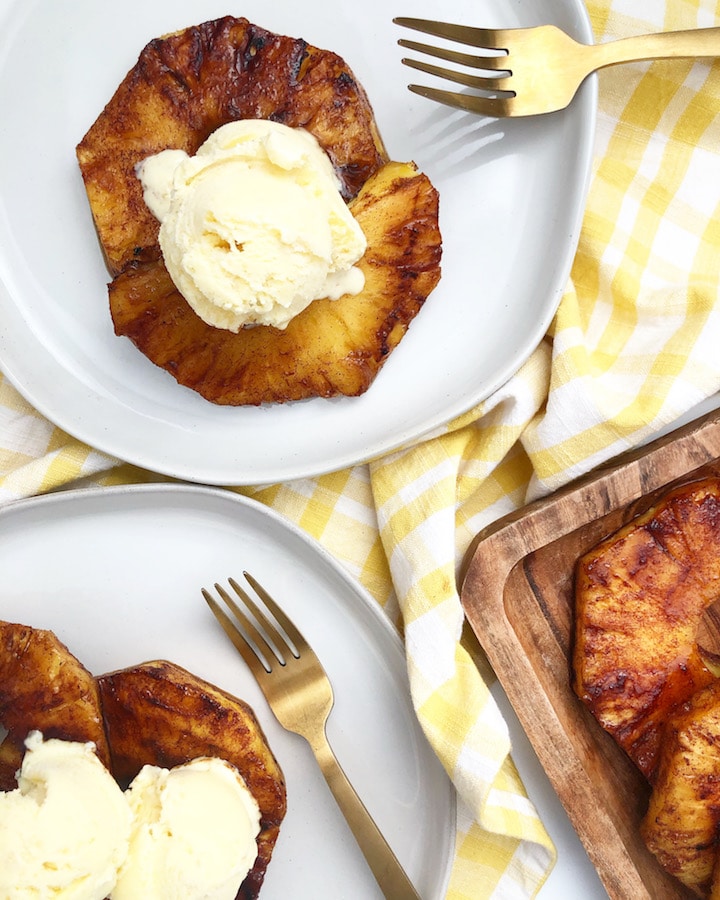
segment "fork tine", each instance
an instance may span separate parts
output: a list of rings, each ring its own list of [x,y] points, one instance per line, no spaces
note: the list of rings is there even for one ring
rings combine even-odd
[[[505,32],[501,30],[479,28],[410,17],[397,17],[392,20],[395,24],[438,37],[444,38],[475,47],[507,51],[505,44]]]
[[[238,605],[226,593],[223,598],[228,605],[252,634],[254,640],[259,640],[270,647],[278,660],[284,665],[283,653],[290,652],[295,658],[299,657],[298,649],[287,636],[280,633],[270,620],[245,590],[238,583],[235,579],[229,578],[228,583],[240,598],[248,611],[252,614],[263,631],[259,631]]]
[[[510,96],[493,98],[461,93],[457,93],[411,84],[409,90],[423,97],[454,108],[495,118],[513,115],[513,103],[514,97]]]
[[[299,652],[310,650],[309,644],[296,626],[258,581],[248,572],[244,570],[243,574],[245,578],[265,604],[290,639],[294,644],[297,651],[295,655],[299,655]]]
[[[485,56],[470,54],[404,39],[399,39],[397,43],[401,47],[423,53],[441,59],[474,68],[485,69],[494,69],[506,72],[510,71],[507,64],[508,55]]]
[[[483,77],[447,69],[417,60],[403,58],[402,63],[413,69],[469,87],[477,89],[493,91],[501,91],[506,90],[507,79],[500,77]]]
[[[248,666],[257,678],[262,672],[267,673],[271,671],[270,664],[265,660],[261,659],[249,644],[232,620],[215,599],[204,587],[201,592],[213,614],[225,632]]]
[[[297,650],[277,630],[249,596],[237,583],[234,579],[230,578],[229,583],[246,606],[245,610],[241,608],[220,584],[215,583],[214,587],[235,618],[235,623],[204,588],[202,592],[206,600],[237,648],[249,650],[261,664],[266,673],[271,674],[275,664],[286,665],[289,653],[298,658]]]

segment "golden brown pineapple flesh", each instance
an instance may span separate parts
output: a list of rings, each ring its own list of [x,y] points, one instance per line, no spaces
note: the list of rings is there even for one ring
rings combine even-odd
[[[171,147],[193,154],[218,126],[239,119],[269,119],[310,131],[328,154],[341,181],[343,195],[349,200],[387,159],[366,94],[340,56],[308,45],[304,40],[273,34],[243,19],[227,16],[151,41],[78,146],[77,155],[97,230],[112,275],[118,274],[129,262],[158,255],[158,224],[144,202],[134,166],[148,156]]]
[[[15,774],[24,756],[24,739],[31,730],[38,730],[47,738],[95,743],[101,760],[124,788],[146,763],[169,768],[201,756],[218,756],[236,766],[259,805],[261,816],[257,859],[238,891],[237,900],[253,900],[258,896],[286,810],[286,789],[283,775],[252,709],[245,703],[169,661],[152,661],[95,678],[51,631],[0,621],[0,724],[9,731],[0,748],[0,790],[16,788]]]
[[[102,248],[114,280],[110,288],[111,311],[117,335],[127,335],[145,355],[181,383],[217,404],[247,405],[339,395],[355,396],[366,391],[439,280],[441,251],[437,191],[412,164],[389,164],[368,99],[346,63],[336,55],[291,38],[276,35],[240,19],[226,17],[150,42],[76,150]],[[368,250],[359,264],[366,276],[365,289],[358,295],[314,302],[283,331],[262,326],[231,334],[204,324],[176,290],[164,266],[158,244],[159,225],[145,205],[135,167],[144,157],[171,147],[193,153],[218,126],[242,118],[265,118],[310,131],[327,153],[340,180],[344,196],[368,238]]]
[[[100,698],[95,678],[51,631],[3,621],[0,625],[0,723],[8,732],[0,748],[0,790],[12,790],[16,785],[15,774],[24,754],[24,741],[30,731],[39,730],[44,737],[83,742],[94,741],[100,759],[109,768],[110,758],[100,706]]]
[[[715,681],[680,706],[669,720],[663,740],[657,776],[646,815],[641,826],[641,832],[647,845],[664,868],[688,886],[704,894],[709,890],[718,851],[718,830],[720,826],[720,681]]]
[[[217,756],[233,764],[243,777],[260,807],[261,829],[257,839],[258,855],[237,896],[241,900],[251,900],[257,896],[275,845],[286,809],[286,795],[284,777],[253,711],[247,704],[174,664],[160,660],[106,674],[98,678],[106,727],[111,750],[113,774],[122,785],[127,784],[146,763],[171,768],[199,756]]]
[[[698,630],[705,609],[720,596],[720,479],[711,478],[681,486],[667,495],[656,506],[601,543],[579,561],[576,576],[576,620],[574,658],[575,690],[605,729],[612,734],[648,778],[653,779],[665,724],[672,710],[714,679],[703,661],[697,645]]]
[[[437,226],[437,194],[426,177],[409,164],[389,163],[369,179],[350,208],[369,240],[366,252],[359,264],[365,275],[365,288],[359,295],[315,301],[281,330],[262,325],[235,334],[208,325],[199,318],[175,288],[161,260],[129,266],[110,286],[110,304],[117,334],[127,335],[149,359],[214,403],[234,405],[304,399],[311,396],[358,395],[367,389],[439,278],[440,241]],[[408,228],[409,214],[414,226]]]

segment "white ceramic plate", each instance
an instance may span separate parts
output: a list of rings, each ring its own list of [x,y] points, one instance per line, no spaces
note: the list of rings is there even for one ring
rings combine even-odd
[[[90,670],[97,674],[155,658],[166,658],[247,700],[253,706],[287,779],[288,810],[262,892],[263,900],[367,900],[382,897],[317,767],[306,742],[278,726],[253,678],[201,598],[200,588],[248,570],[280,601],[318,653],[334,686],[336,698],[327,733],[340,762],[425,900],[442,898],[455,844],[455,804],[453,788],[422,734],[412,708],[401,641],[375,602],[321,549],[298,530],[259,504],[214,488],[156,486],[70,492],[22,502],[0,509],[0,570],[3,574],[0,618],[51,629]]]
[[[0,364],[11,381],[37,409],[70,433],[101,450],[162,473],[211,484],[257,484],[322,473],[374,457],[431,431],[479,402],[511,376],[542,338],[560,299],[578,239],[593,140],[596,86],[591,77],[567,111],[533,119],[494,121],[443,108],[407,92],[406,83],[419,77],[401,65],[394,15],[441,16],[436,0],[397,1],[391,8],[382,0],[365,0],[361,8],[325,0],[228,3],[224,0],[127,0],[111,14],[96,0],[0,0],[0,263]],[[73,150],[151,37],[230,12],[342,54],[367,90],[391,157],[415,160],[440,190],[444,247],[442,280],[369,391],[362,398],[308,401],[285,406],[233,409],[215,407],[148,362],[128,341],[114,336],[107,303],[105,272]],[[580,39],[593,40],[582,0],[446,0],[441,18],[493,27],[556,23]]]

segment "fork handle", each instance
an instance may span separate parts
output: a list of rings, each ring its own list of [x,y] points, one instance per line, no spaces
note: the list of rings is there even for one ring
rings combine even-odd
[[[599,44],[592,45],[592,68],[595,69],[622,63],[671,58],[701,58],[720,57],[720,27],[710,27],[635,36]]]
[[[421,900],[419,895],[384,837],[343,771],[328,742],[324,729],[308,741],[324,777],[385,897],[389,900]]]

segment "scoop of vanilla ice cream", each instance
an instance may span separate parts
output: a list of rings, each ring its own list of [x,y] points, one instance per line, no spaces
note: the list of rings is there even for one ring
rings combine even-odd
[[[315,299],[359,293],[364,285],[364,274],[355,265],[366,250],[366,238],[339,193],[339,182],[328,157],[310,132],[259,119],[234,121],[218,128],[191,158],[179,150],[166,150],[141,162],[137,169],[147,205],[161,223],[159,239],[164,261],[174,284],[197,313],[208,324],[235,332],[245,325],[267,324],[281,329]]]
[[[113,900],[234,900],[240,885],[256,860],[260,817],[258,805],[242,778],[233,766],[221,759],[200,757],[170,770],[146,765],[130,785],[127,795],[134,817],[128,857],[120,870],[116,887],[112,894]]]
[[[40,732],[32,732],[28,737],[17,789],[0,794],[0,897],[18,899],[51,897],[66,900],[104,900],[115,886],[117,871],[127,852],[130,832],[131,812],[122,791],[98,758],[93,744],[50,739],[44,742]]]

